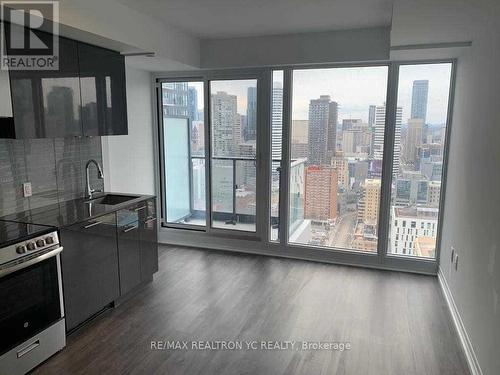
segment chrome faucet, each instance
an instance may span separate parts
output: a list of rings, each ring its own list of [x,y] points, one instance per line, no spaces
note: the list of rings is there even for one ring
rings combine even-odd
[[[104,175],[101,167],[97,161],[93,159],[90,159],[86,164],[86,196],[88,199],[92,199],[92,194],[95,192],[102,192],[102,191],[94,189],[92,189],[90,185],[89,170],[90,165],[93,164],[97,167],[98,173],[98,178],[100,179],[104,179]]]

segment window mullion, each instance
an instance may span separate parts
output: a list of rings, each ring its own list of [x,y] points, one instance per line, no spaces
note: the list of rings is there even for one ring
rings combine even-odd
[[[284,69],[283,90],[282,124],[282,148],[281,157],[280,188],[279,223],[279,240],[281,245],[285,247],[288,243],[289,231],[289,190],[290,176],[291,154],[291,136],[292,82],[292,69]]]
[[[394,152],[396,120],[399,70],[399,66],[395,63],[389,64],[389,73],[387,89],[386,108],[386,114],[384,134],[384,143],[380,205],[378,231],[378,243],[377,250],[380,261],[382,262],[387,253],[390,223],[391,188],[392,182],[392,176]]]

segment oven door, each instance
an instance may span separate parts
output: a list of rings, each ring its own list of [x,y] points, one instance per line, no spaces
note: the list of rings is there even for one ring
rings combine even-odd
[[[37,334],[61,319],[64,315],[63,307],[60,264],[59,255],[63,247],[56,247],[38,256],[24,259],[14,264],[3,266],[0,270],[0,355]]]

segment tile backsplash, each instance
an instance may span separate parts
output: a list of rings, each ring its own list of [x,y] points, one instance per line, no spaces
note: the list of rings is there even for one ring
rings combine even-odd
[[[0,139],[0,216],[53,204],[85,196],[85,164],[90,159],[95,159],[102,165],[101,137],[83,137],[76,138],[35,139],[19,140]],[[103,189],[103,180],[98,180],[94,165],[91,171],[91,183],[93,187]],[[32,185],[32,196],[24,199],[22,184],[30,181]]]

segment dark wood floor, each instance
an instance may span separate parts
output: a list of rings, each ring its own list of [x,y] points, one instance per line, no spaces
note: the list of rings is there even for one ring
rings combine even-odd
[[[468,374],[462,354],[436,278],[425,276],[257,256],[232,254],[202,250],[163,247],[160,251],[160,269],[153,282],[144,288],[141,293],[114,309],[110,310],[82,329],[69,337],[67,347],[36,370],[40,374],[328,374],[440,374]],[[257,341],[274,340],[350,342],[352,349],[343,352],[327,350],[284,350],[280,351],[242,350],[195,351],[191,350],[151,350],[151,340],[226,340]]]

